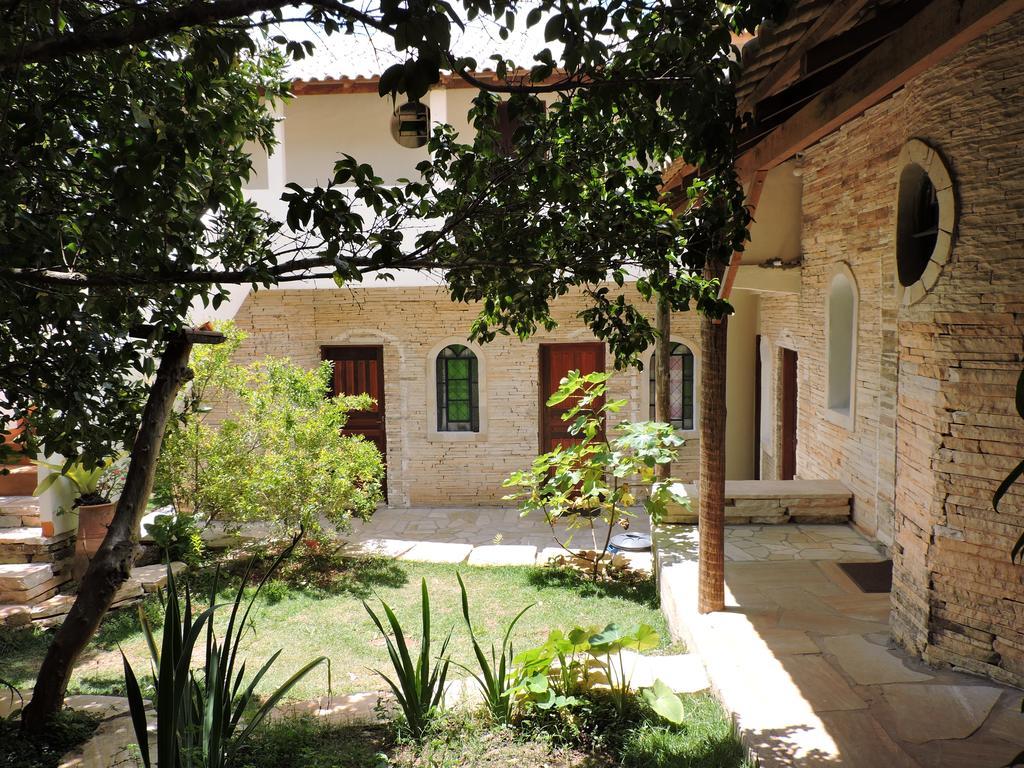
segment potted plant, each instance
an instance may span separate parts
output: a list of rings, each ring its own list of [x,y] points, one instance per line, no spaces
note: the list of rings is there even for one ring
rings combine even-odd
[[[61,464],[38,461],[39,465],[51,470],[52,474],[43,479],[35,489],[34,495],[41,495],[59,481],[68,482],[76,495],[72,508],[78,515],[78,523],[73,574],[76,580],[80,580],[107,533],[116,509],[116,498],[123,483],[124,471],[113,458],[104,460],[99,466],[91,468],[80,462]]]

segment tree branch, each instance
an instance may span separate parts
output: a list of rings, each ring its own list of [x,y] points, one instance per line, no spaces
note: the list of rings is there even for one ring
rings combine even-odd
[[[215,0],[215,2],[195,2],[158,14],[139,13],[139,20],[127,25],[96,31],[76,31],[26,43],[19,50],[0,52],[0,69],[18,67],[26,63],[39,63],[72,55],[140,43],[173,33],[184,28],[209,25],[234,19],[247,17],[259,12],[275,11],[288,6],[300,6],[298,0]],[[327,10],[345,19],[365,24],[384,33],[391,34],[392,30],[373,17],[335,0],[313,0],[309,5]]]

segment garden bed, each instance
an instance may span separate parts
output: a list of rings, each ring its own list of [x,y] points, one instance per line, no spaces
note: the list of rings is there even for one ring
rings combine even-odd
[[[481,712],[450,711],[441,716],[418,741],[402,735],[392,724],[349,726],[334,725],[309,717],[284,720],[267,725],[244,750],[239,768],[277,768],[283,764],[312,768],[521,768],[526,765],[560,768],[752,768],[728,716],[709,694],[696,694],[683,697],[687,718],[681,725],[666,724],[636,702],[624,718],[598,696],[589,698],[578,707],[542,717],[521,717],[510,725],[496,725]]]

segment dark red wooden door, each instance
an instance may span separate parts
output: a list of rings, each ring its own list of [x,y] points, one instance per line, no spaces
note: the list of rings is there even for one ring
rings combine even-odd
[[[570,371],[577,370],[584,374],[605,370],[605,350],[603,342],[564,344],[540,344],[540,451],[545,452],[552,451],[557,444],[568,445],[579,441],[568,433],[568,424],[560,418],[573,405],[572,398],[550,407],[546,405],[547,400],[558,388],[560,380]]]
[[[382,346],[322,347],[322,359],[334,362],[331,395],[352,395],[367,394],[375,401],[368,410],[351,412],[342,434],[351,435],[362,435],[377,446],[386,462],[385,397]]]
[[[794,350],[782,349],[782,369],[781,373],[782,393],[781,435],[782,451],[780,473],[780,479],[785,480],[794,479],[796,473],[797,441],[797,409],[798,405],[797,376],[798,355]]]

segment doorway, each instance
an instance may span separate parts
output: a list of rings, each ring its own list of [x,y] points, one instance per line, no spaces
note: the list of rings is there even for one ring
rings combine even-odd
[[[781,421],[780,425],[781,437],[781,455],[780,480],[790,480],[795,478],[797,462],[797,426],[798,382],[797,378],[798,356],[796,351],[783,348],[781,359]]]
[[[321,348],[321,358],[335,363],[331,383],[331,396],[368,394],[375,401],[368,410],[350,412],[342,434],[347,435],[362,435],[369,441],[375,444],[384,459],[386,472],[386,408],[383,363],[383,346],[326,346]],[[387,500],[387,474],[382,484],[385,502]]]
[[[540,415],[539,436],[541,453],[549,452],[559,445],[567,445],[580,442],[568,432],[568,424],[560,418],[573,404],[573,397],[555,406],[547,406],[547,399],[558,389],[560,380],[571,370],[578,370],[583,374],[605,371],[605,345],[600,342],[582,343],[540,344],[540,370],[539,405]]]

